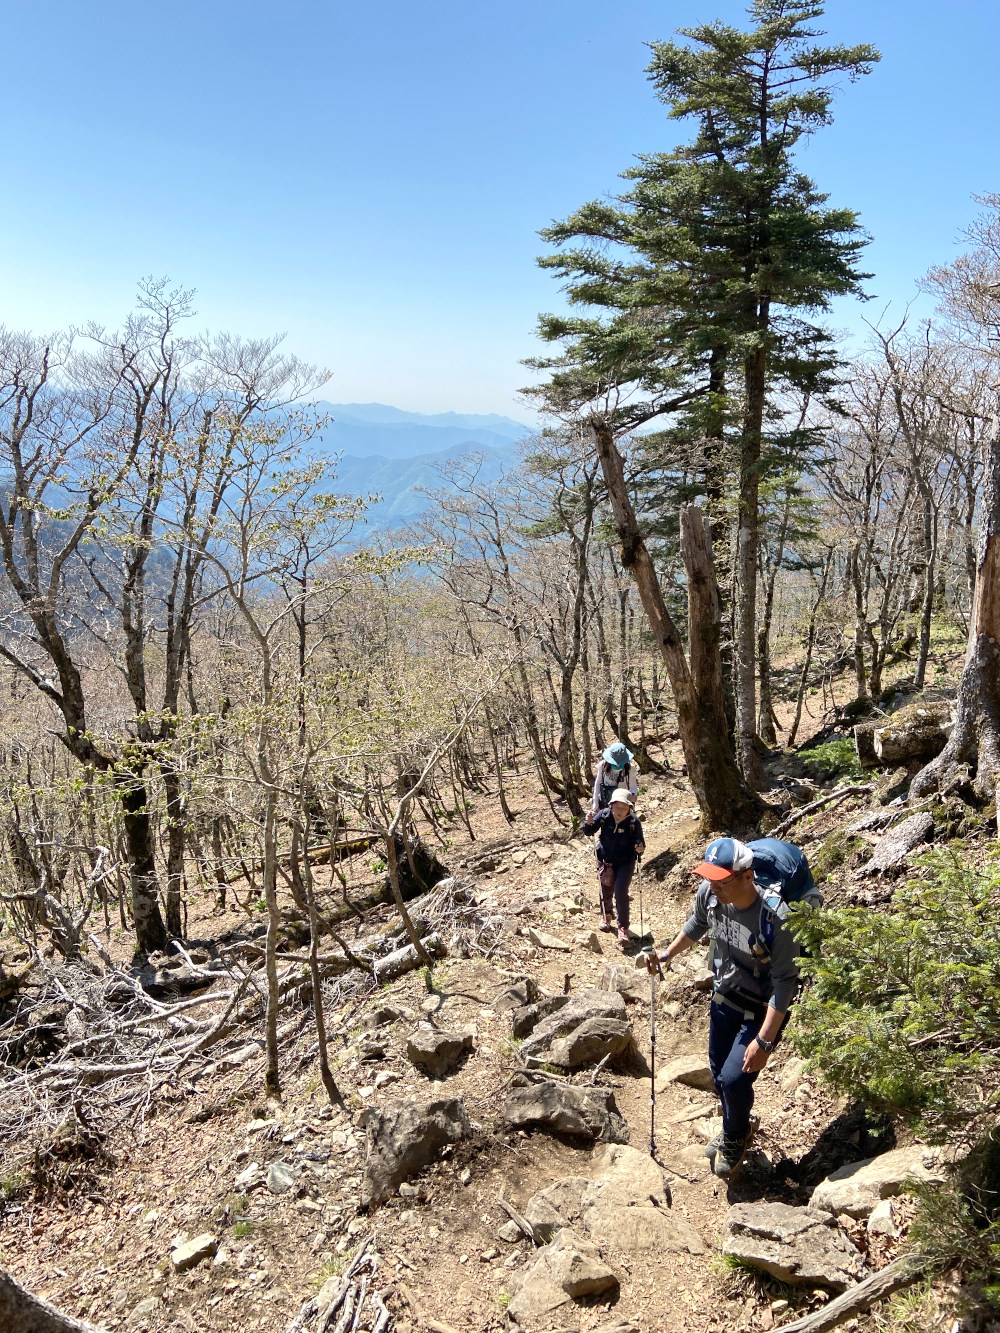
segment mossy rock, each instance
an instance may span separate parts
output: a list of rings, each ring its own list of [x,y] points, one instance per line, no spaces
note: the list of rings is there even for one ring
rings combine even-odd
[[[944,701],[912,703],[894,713],[873,729],[874,749],[881,763],[899,765],[913,759],[930,759],[941,753],[946,744],[952,718],[952,706]]]
[[[828,880],[833,871],[843,866],[854,868],[869,856],[871,849],[866,840],[852,833],[846,828],[834,832],[827,837],[815,855],[810,857],[810,867],[817,884],[821,884]]]

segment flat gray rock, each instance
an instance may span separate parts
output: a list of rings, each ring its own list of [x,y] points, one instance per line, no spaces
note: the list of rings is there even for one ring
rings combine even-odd
[[[499,993],[491,1002],[490,1007],[497,1013],[502,1013],[534,1003],[538,996],[538,989],[536,981],[531,976],[525,976]]]
[[[543,1237],[554,1235],[560,1227],[575,1226],[600,1244],[623,1252],[647,1251],[704,1254],[707,1248],[690,1221],[671,1212],[669,1191],[659,1168],[646,1153],[623,1145],[605,1145],[595,1151],[592,1161],[594,1173],[591,1177],[574,1176],[563,1179],[534,1195],[525,1208],[525,1218],[538,1228]]]
[[[599,988],[606,991],[617,992],[628,1002],[649,1003],[651,990],[650,979],[646,970],[639,971],[634,967],[626,967],[621,964],[609,964],[605,969],[599,981]]]
[[[203,1260],[214,1256],[218,1247],[217,1237],[211,1233],[204,1233],[176,1247],[171,1252],[171,1261],[176,1271],[183,1271],[192,1267]]]
[[[737,1258],[790,1285],[821,1285],[839,1293],[863,1276],[864,1257],[841,1229],[833,1217],[815,1210],[778,1203],[738,1204],[730,1209],[726,1222],[728,1236],[723,1245],[723,1253]]]
[[[512,1127],[539,1125],[559,1132],[581,1135],[604,1142],[627,1143],[629,1139],[629,1128],[623,1116],[619,1113],[612,1090],[605,1088],[586,1088],[549,1081],[513,1089],[504,1101],[503,1114],[505,1122]]]
[[[269,1166],[267,1176],[267,1187],[272,1194],[279,1195],[285,1193],[295,1185],[297,1178],[297,1174],[293,1167],[282,1161],[277,1161]]]
[[[868,1217],[880,1201],[894,1196],[904,1191],[907,1180],[941,1182],[946,1178],[940,1164],[943,1155],[940,1149],[918,1144],[899,1149],[841,1167],[816,1186],[810,1199],[810,1207],[836,1214],[844,1213],[858,1219]]]
[[[656,1074],[656,1091],[663,1091],[672,1082],[706,1091],[715,1091],[714,1081],[707,1058],[703,1055],[692,1054],[677,1057],[667,1062]]]

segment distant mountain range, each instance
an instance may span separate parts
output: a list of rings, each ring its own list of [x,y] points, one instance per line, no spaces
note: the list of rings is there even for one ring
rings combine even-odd
[[[531,434],[531,428],[504,416],[445,413],[430,415],[408,412],[383,404],[336,404],[317,402],[317,410],[333,419],[310,446],[310,452],[343,454],[338,464],[336,491],[347,494],[381,493],[382,500],[367,511],[368,528],[392,529],[404,525],[428,507],[428,498],[417,488],[440,489],[448,485],[434,465],[476,453],[483,456],[481,480],[496,481],[514,466],[520,453],[519,442]]]
[[[321,402],[316,404],[317,410],[333,419],[321,434],[325,442],[332,450],[341,450],[355,457],[412,458],[466,445],[484,445],[491,448],[502,448],[530,433],[528,426],[497,414],[465,415],[451,412],[434,415],[407,412],[382,404],[335,404]]]

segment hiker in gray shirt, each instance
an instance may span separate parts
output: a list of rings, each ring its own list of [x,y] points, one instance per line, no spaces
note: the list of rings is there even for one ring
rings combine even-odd
[[[778,899],[768,899],[776,908],[764,903],[754,879],[754,854],[751,848],[733,838],[715,839],[694,872],[703,876],[690,918],[666,951],[650,951],[649,968],[653,957],[667,963],[708,934],[712,941],[711,964],[714,975],[710,1014],[709,1063],[722,1104],[723,1132],[705,1148],[717,1176],[728,1178],[741,1163],[751,1138],[750,1116],[754,1100],[753,1084],[777,1043],[798,987],[797,946],[783,921],[788,907]]]

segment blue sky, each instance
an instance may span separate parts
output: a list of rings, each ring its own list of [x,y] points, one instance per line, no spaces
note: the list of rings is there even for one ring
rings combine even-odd
[[[382,401],[415,410],[525,414],[515,401],[537,311],[560,305],[556,283],[534,267],[539,226],[612,189],[634,153],[673,147],[683,129],[666,119],[645,78],[646,42],[713,16],[740,22],[744,6],[727,1],[443,0],[429,4],[173,0],[165,7],[112,0],[8,0],[3,9],[6,57],[0,91],[5,143],[0,231],[0,320],[39,331],[93,318],[114,325],[130,307],[137,278],[162,273],[198,291],[199,324],[252,334],[286,330],[290,349],[335,371],[323,396],[334,401]],[[975,208],[970,195],[1000,188],[996,55],[1000,46],[1000,6],[983,0],[832,0],[825,21],[832,40],[875,42],[884,58],[871,76],[841,93],[834,124],[807,145],[802,164],[837,203],[857,207],[875,240],[869,252],[876,303],[838,307],[835,324],[856,331],[890,299],[900,312],[928,264],[950,259]]]

